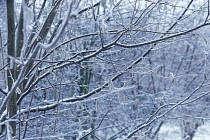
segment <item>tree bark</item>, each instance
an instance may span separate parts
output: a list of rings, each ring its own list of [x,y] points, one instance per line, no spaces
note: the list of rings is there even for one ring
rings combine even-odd
[[[8,32],[7,45],[7,52],[9,56],[15,57],[15,28],[14,11],[14,0],[8,0],[6,1],[7,7],[7,23],[8,27],[7,28]],[[7,105],[7,114],[9,118],[13,116],[17,113],[17,107],[16,100],[17,102],[17,97],[16,93],[13,93]],[[7,71],[7,80],[8,90],[10,90],[11,89],[13,85],[15,72],[14,68],[14,64],[11,59],[8,58],[8,63],[10,63],[10,66],[8,70]],[[12,136],[15,136],[16,134],[16,122],[14,121],[12,121],[8,124],[10,124],[12,131]]]

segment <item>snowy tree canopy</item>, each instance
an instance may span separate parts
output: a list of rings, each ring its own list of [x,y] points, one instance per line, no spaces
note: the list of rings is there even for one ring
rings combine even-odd
[[[210,24],[209,20],[210,8],[210,0],[72,0],[6,0],[0,2],[0,135],[0,139],[55,139],[78,140],[114,140],[131,139],[140,140],[144,138],[153,140],[161,138],[160,131],[164,124],[169,123],[179,125],[182,131],[180,139],[192,140],[198,128],[209,120],[210,91],[209,82],[210,75],[209,54],[210,48],[209,43],[210,37],[209,32]]]

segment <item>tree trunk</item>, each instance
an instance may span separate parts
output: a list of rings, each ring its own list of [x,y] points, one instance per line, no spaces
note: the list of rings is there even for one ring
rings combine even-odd
[[[7,47],[7,52],[9,56],[15,57],[15,28],[14,11],[14,0],[7,0],[7,20],[8,30]],[[17,113],[17,104],[16,106],[17,97],[16,93],[13,93],[9,100],[8,104],[7,105],[7,114],[9,118],[13,116]],[[7,71],[7,78],[8,90],[10,90],[11,89],[13,85],[15,72],[14,67],[14,62],[11,61],[14,61],[8,58],[8,62],[10,63],[10,67]],[[8,124],[10,124],[12,132],[11,131],[13,137],[14,136],[16,135],[16,122],[14,121],[12,121]]]

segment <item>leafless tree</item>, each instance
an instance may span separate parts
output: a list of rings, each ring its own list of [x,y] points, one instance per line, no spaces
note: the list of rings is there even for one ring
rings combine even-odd
[[[192,139],[198,127],[209,118],[209,83],[209,32],[209,0],[195,0],[185,1],[175,0],[75,0],[54,0],[50,1],[44,0],[6,0],[6,2],[0,1],[1,7],[0,12],[0,50],[1,54],[0,103],[0,133],[2,139],[70,139],[74,140],[103,139],[140,139],[144,138],[153,139],[158,139],[158,134],[165,121],[173,121],[182,125],[183,134],[182,139]]]

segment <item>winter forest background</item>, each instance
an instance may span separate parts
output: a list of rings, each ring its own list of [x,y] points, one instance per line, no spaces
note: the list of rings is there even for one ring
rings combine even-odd
[[[209,122],[210,112],[210,56],[210,18],[210,0],[78,0],[0,0],[0,140],[30,139],[97,140],[155,140],[168,139],[163,136],[161,130],[175,126],[180,133],[175,140],[192,140],[199,128]],[[175,138],[175,133],[170,135]]]

